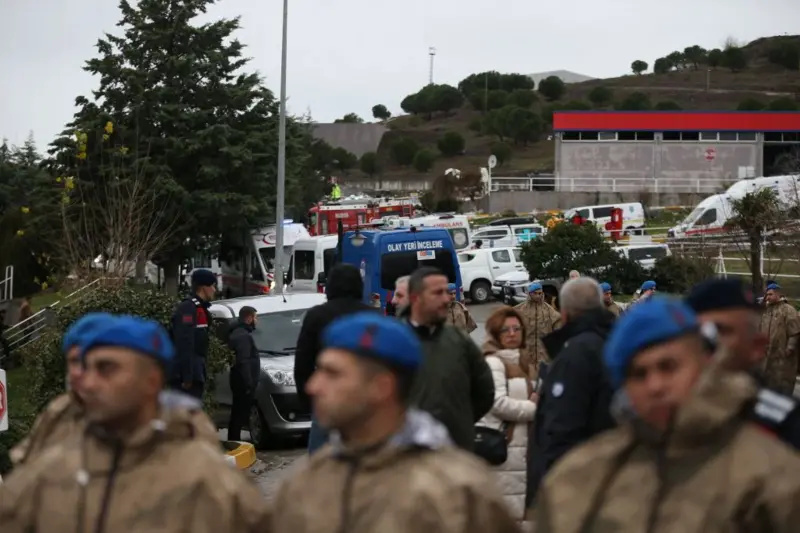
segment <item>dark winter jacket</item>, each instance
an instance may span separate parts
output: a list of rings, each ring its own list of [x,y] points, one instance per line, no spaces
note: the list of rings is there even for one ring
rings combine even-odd
[[[609,409],[614,391],[607,377],[602,356],[604,343],[614,323],[614,315],[604,309],[598,309],[578,317],[542,339],[552,361],[548,366],[541,383],[537,413],[529,440],[529,449],[526,505],[530,507],[541,480],[554,463],[575,446],[615,425]]]
[[[253,326],[238,322],[231,329],[228,341],[229,347],[235,352],[235,360],[230,372],[230,385],[233,392],[239,392],[252,397],[255,393],[260,374],[260,357],[252,336]]]
[[[426,326],[412,327],[422,343],[424,358],[412,390],[411,404],[432,415],[447,428],[454,443],[461,448],[470,451],[474,449],[474,424],[490,410],[494,402],[495,389],[491,371],[479,348],[469,336],[449,325],[441,325],[432,329]],[[408,320],[408,310],[403,316],[403,320]]]
[[[363,282],[359,270],[355,266],[347,264],[337,264],[331,268],[326,286],[327,302],[314,307],[308,311],[304,319],[298,339],[294,367],[294,373],[297,393],[306,406],[310,406],[310,400],[305,391],[305,386],[315,370],[318,355],[321,350],[321,336],[324,329],[337,318],[345,315],[367,310],[376,310],[362,302],[363,288]]]

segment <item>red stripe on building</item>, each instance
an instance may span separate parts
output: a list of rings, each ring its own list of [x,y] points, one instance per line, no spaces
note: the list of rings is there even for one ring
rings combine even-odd
[[[553,117],[553,131],[742,131],[768,132],[773,131],[800,131],[800,112],[643,112],[557,111]]]

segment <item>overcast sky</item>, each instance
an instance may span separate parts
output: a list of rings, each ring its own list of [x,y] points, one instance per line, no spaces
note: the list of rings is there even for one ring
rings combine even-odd
[[[673,50],[697,43],[707,48],[720,47],[730,35],[743,42],[765,36],[799,32],[800,0],[544,0],[290,0],[288,80],[289,111],[298,115],[310,110],[315,121],[327,122],[352,111],[371,120],[371,105],[382,103],[398,114],[401,98],[428,83],[429,47],[436,47],[434,82],[455,84],[470,73],[488,70],[529,73],[563,69],[596,77],[609,77],[629,73],[631,60],[640,58],[649,62]],[[31,130],[41,145],[48,143],[72,116],[74,97],[89,94],[97,82],[80,68],[95,52],[94,45],[103,32],[119,32],[115,25],[119,17],[116,0],[0,0],[0,136],[20,145]],[[237,37],[249,47],[250,67],[260,72],[277,95],[279,90],[282,0],[219,0],[209,13],[213,18],[241,16],[242,29]]]

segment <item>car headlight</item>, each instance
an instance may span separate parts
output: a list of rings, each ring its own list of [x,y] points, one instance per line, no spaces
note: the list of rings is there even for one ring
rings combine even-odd
[[[291,386],[295,386],[295,383],[293,373],[281,370],[265,369],[266,373],[270,378],[276,385],[288,387]]]

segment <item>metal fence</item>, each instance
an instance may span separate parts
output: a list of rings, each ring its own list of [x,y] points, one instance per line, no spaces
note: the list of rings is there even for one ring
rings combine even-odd
[[[23,348],[40,337],[47,328],[55,324],[57,309],[76,301],[100,288],[109,279],[105,278],[99,278],[74,291],[66,296],[29,317],[6,329],[4,333],[4,337],[10,352]],[[0,354],[0,363],[9,354]]]
[[[665,193],[690,193],[713,194],[725,188],[727,182],[717,179],[687,178],[647,179],[624,177],[572,177],[568,178],[551,175],[539,175],[524,177],[492,177],[490,183],[490,192],[507,191],[549,191],[572,192],[642,192]]]

